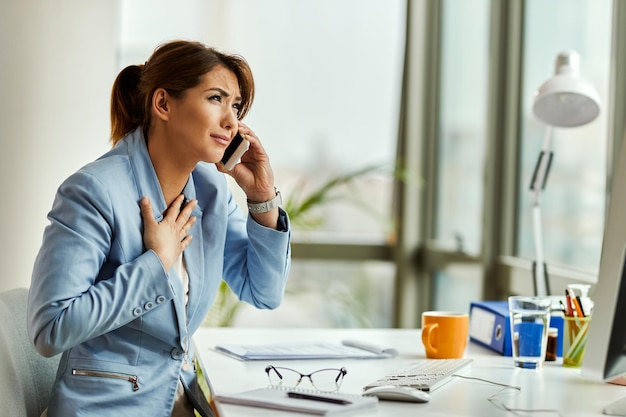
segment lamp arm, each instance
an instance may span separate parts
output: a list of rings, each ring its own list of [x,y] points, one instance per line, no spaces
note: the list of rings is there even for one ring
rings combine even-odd
[[[553,152],[551,151],[547,152],[542,150],[539,155],[533,174],[530,185],[530,189],[534,191],[540,191],[544,189],[546,184],[547,178],[551,167],[553,156]]]
[[[544,139],[543,146],[538,158],[532,177],[530,185],[530,190],[532,191],[535,198],[534,204],[538,204],[539,194],[545,187],[550,169],[552,164],[553,154],[551,142],[552,140],[552,127],[548,126],[546,129],[546,133]]]
[[[535,295],[544,296],[550,294],[549,281],[543,253],[541,214],[540,201],[540,195],[545,187],[552,162],[553,157],[552,146],[552,127],[548,126],[545,133],[543,145],[531,180],[530,189],[532,192],[532,216],[533,232],[535,252],[535,259],[533,263],[533,275]]]
[[[541,218],[541,211],[539,203],[532,206],[532,219],[535,255],[532,267],[535,295],[540,296],[550,295],[550,288],[546,265],[543,253],[542,231]]]

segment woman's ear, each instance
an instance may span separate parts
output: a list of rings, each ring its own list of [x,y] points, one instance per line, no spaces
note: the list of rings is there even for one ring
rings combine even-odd
[[[158,88],[153,94],[152,99],[152,109],[154,116],[162,120],[169,120],[169,109],[168,105],[170,97],[166,90],[162,88]]]

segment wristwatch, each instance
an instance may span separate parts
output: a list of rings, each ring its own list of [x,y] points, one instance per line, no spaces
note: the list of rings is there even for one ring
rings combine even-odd
[[[275,193],[276,193],[275,197],[267,201],[258,203],[254,203],[247,201],[248,210],[252,213],[265,213],[270,211],[278,207],[282,204],[282,199],[280,191],[275,188]]]

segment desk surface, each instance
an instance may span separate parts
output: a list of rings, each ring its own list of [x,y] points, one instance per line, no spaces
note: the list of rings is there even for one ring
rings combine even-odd
[[[493,396],[509,408],[541,410],[558,410],[561,416],[601,416],[603,406],[626,396],[626,387],[588,381],[582,378],[579,370],[563,368],[560,361],[547,363],[541,371],[513,368],[511,357],[504,357],[473,343],[469,343],[464,356],[474,359],[470,370],[464,375],[521,387],[520,391],[506,389],[480,381],[456,378],[433,392],[431,401],[423,404],[380,401],[377,408],[359,412],[359,416],[387,416],[400,417],[418,412],[420,416],[508,416],[515,415],[488,401]],[[260,344],[282,342],[313,342],[324,341],[340,343],[344,339],[357,339],[398,349],[400,354],[392,359],[347,360],[301,360],[275,361],[274,364],[291,367],[306,373],[328,366],[338,367],[345,366],[348,371],[340,391],[348,393],[360,393],[363,386],[379,377],[386,375],[425,357],[419,330],[407,329],[306,329],[202,328],[196,333],[195,343],[215,390],[219,394],[230,393],[267,386],[267,381],[264,369],[269,361],[240,361],[214,351],[213,347],[218,343],[239,343]],[[250,417],[250,407],[223,404],[224,417]],[[302,414],[255,409],[254,416],[302,416]],[[530,416],[558,416],[555,412],[521,413]]]

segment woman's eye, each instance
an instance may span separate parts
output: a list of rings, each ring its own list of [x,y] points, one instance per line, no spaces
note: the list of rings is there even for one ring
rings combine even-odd
[[[237,111],[235,112],[240,113],[242,106],[242,104],[241,103],[237,103],[233,105],[233,108]]]
[[[220,95],[213,95],[213,96],[208,97],[209,101],[214,101],[221,102],[222,99]]]

